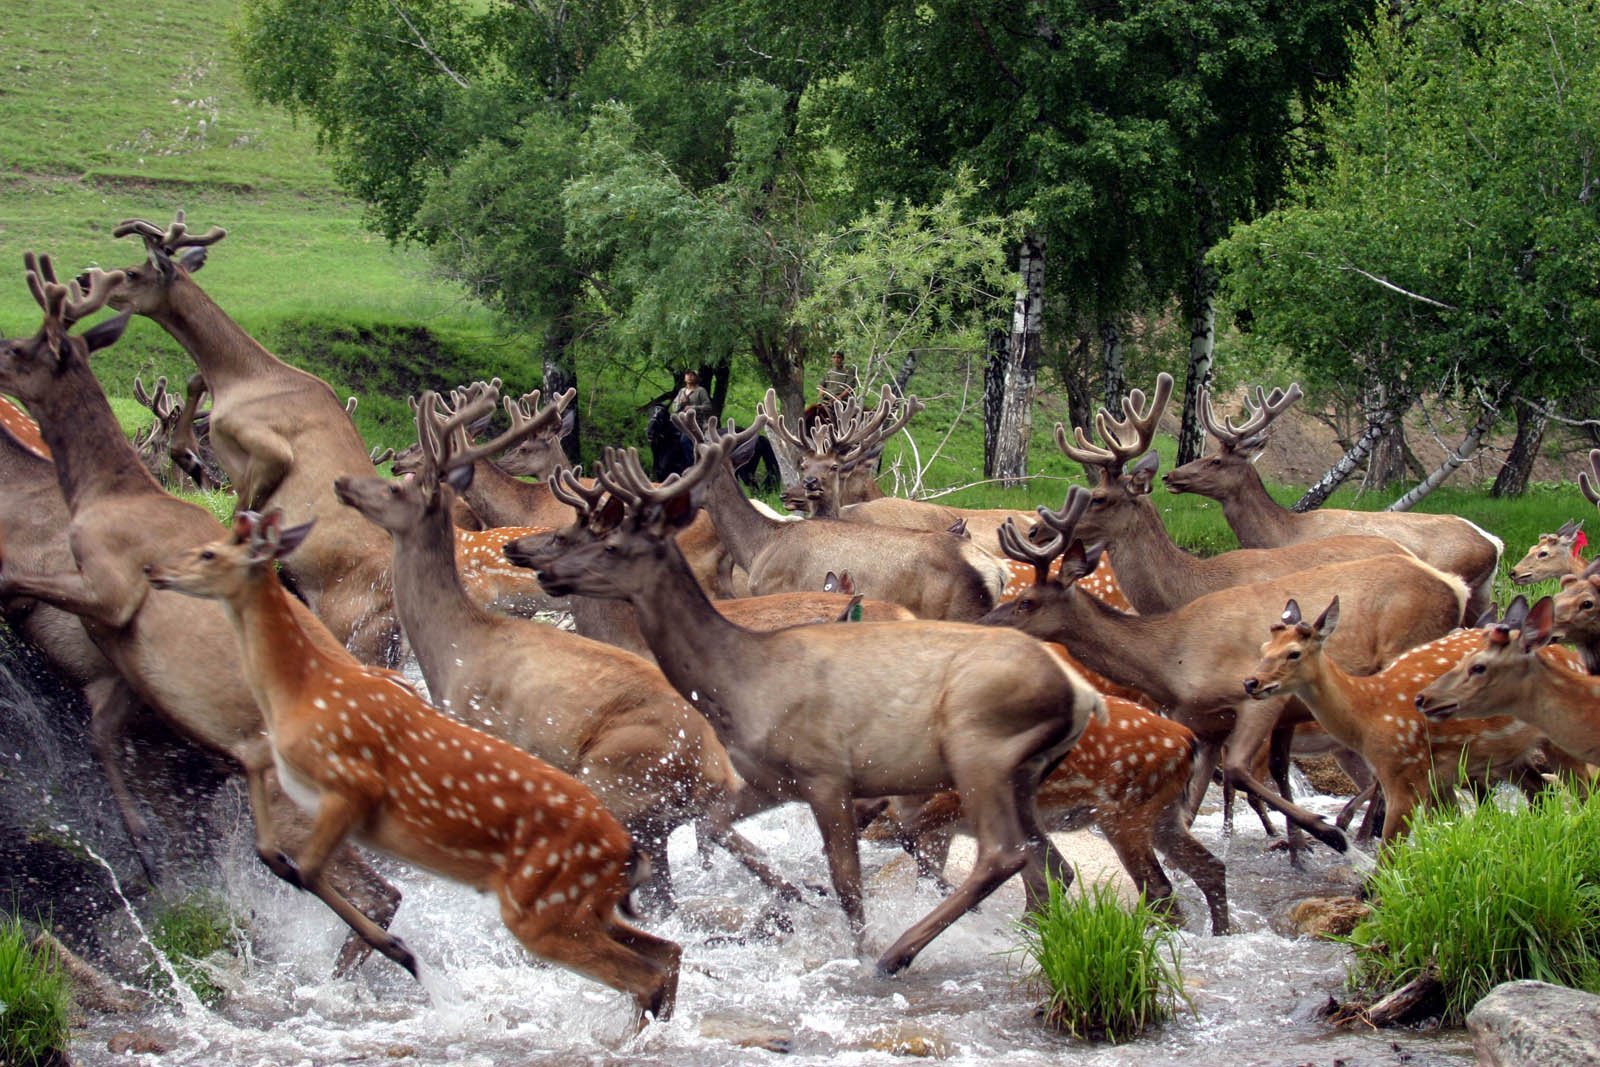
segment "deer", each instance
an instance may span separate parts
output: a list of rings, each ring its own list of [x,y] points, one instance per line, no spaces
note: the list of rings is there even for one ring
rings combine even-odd
[[[1285,600],[1343,597],[1348,624],[1338,632],[1330,651],[1347,670],[1369,674],[1407,649],[1458,626],[1466,593],[1463,582],[1407,555],[1392,555],[1317,567],[1279,578],[1218,590],[1167,613],[1126,616],[1077,591],[1074,583],[1098,565],[1099,547],[1085,549],[1074,528],[1088,506],[1088,491],[1074,485],[1062,507],[1048,518],[1055,536],[1043,545],[1032,544],[1011,525],[1002,529],[1002,546],[1010,556],[1035,566],[1037,582],[1020,597],[997,608],[981,621],[991,625],[1017,627],[1044,640],[1061,641],[1084,664],[1114,681],[1139,688],[1213,748],[1224,745],[1223,779],[1281,812],[1295,825],[1340,852],[1348,846],[1342,832],[1286,798],[1287,745],[1295,722],[1310,716],[1301,707],[1284,716],[1286,697],[1249,701],[1239,684],[1257,658],[1249,634],[1266,629]],[[1280,743],[1277,765],[1282,793],[1264,787],[1249,767],[1261,745],[1275,732]],[[1211,776],[1211,765],[1203,763],[1194,783],[1201,792]],[[1192,811],[1200,796],[1191,795]]]
[[[1554,533],[1542,533],[1520,561],[1510,569],[1509,576],[1514,585],[1523,586],[1547,580],[1558,580],[1571,576],[1580,576],[1587,568],[1589,562],[1581,555],[1586,539],[1582,532],[1583,519],[1574,519],[1565,523]]]
[[[142,570],[179,546],[208,543],[225,530],[206,510],[166,494],[146,469],[121,429],[89,365],[89,354],[115,342],[129,321],[126,313],[74,335],[69,328],[103,306],[121,279],[94,270],[67,286],[57,282],[49,257],[25,256],[28,286],[46,315],[34,337],[0,342],[0,389],[18,396],[38,419],[38,430],[54,461],[58,490],[70,519],[63,528],[71,556],[63,560],[30,560],[13,551],[0,567],[0,598],[27,597],[78,617],[95,646],[121,677],[133,699],[158,713],[190,740],[231,760],[245,772],[258,854],[276,874],[276,849],[263,835],[263,826],[286,824],[297,837],[306,828],[302,819],[278,817],[289,804],[276,783],[261,714],[243,674],[236,641],[220,608],[194,605],[185,598],[152,592]],[[398,907],[400,895],[351,849],[341,849],[334,857],[328,873],[379,925],[386,925]],[[115,703],[102,711],[100,745],[109,747],[130,711],[127,695],[113,687]],[[342,948],[335,973],[348,973],[366,957],[367,946],[355,939]]]
[[[1562,650],[1550,644],[1556,633],[1555,600],[1547,595],[1530,608],[1520,596],[1508,610],[1506,618],[1479,637],[1475,648],[1415,696],[1415,707],[1432,722],[1453,716],[1473,718],[1512,715],[1548,736],[1551,742],[1574,760],[1590,764],[1600,763],[1600,680],[1580,670]]]
[[[1201,421],[1219,443],[1219,450],[1167,472],[1164,482],[1173,493],[1194,492],[1220,501],[1227,521],[1244,548],[1270,548],[1342,534],[1376,535],[1396,541],[1425,562],[1464,579],[1472,593],[1466,616],[1474,619],[1492,604],[1492,587],[1504,543],[1468,520],[1456,516],[1406,512],[1371,512],[1322,508],[1300,514],[1282,507],[1267,492],[1253,464],[1267,443],[1272,423],[1303,395],[1297,383],[1285,390],[1256,388],[1253,400],[1246,396],[1246,416],[1239,422],[1217,418],[1209,389],[1200,394]]]
[[[1156,849],[1197,884],[1206,900],[1213,935],[1229,933],[1225,865],[1191,835],[1185,809],[1186,787],[1199,754],[1196,738],[1191,730],[1130,700],[1103,691],[1108,717],[1104,724],[1092,718],[1065,760],[1042,781],[1035,799],[1043,826],[1052,831],[1071,831],[1093,824],[1102,830],[1136,887],[1158,909],[1177,919],[1179,912],[1172,885],[1157,857]],[[951,830],[962,814],[959,795],[947,791],[927,800],[911,812],[902,805],[891,806],[897,840],[917,858],[920,874],[938,877],[947,856]]]
[[[1554,636],[1575,646],[1584,669],[1591,675],[1600,674],[1600,559],[1587,565],[1579,574],[1560,577],[1560,589],[1553,600]],[[1579,484],[1586,498],[1600,507],[1600,448],[1588,453],[1589,470],[1579,474]]]
[[[394,663],[399,653],[386,548],[374,529],[332,499],[332,479],[342,473],[373,475],[376,471],[347,411],[326,382],[279,359],[246,333],[191,278],[204,265],[209,248],[227,234],[218,226],[203,234],[190,233],[181,211],[165,230],[143,219],[126,220],[112,230],[116,237],[136,236],[144,242],[147,260],[124,270],[108,301],[112,308],[153,318],[190,353],[211,393],[210,439],[218,460],[234,486],[242,509],[259,510],[269,505],[284,507],[294,519],[319,518],[317,539],[293,559],[288,574],[296,589],[338,637],[368,661]]]
[[[677,826],[691,824],[723,845],[768,884],[791,897],[799,894],[770,871],[754,847],[730,829],[739,783],[727,754],[709,725],[650,664],[623,650],[535,622],[488,613],[473,600],[458,577],[459,534],[450,521],[449,496],[475,476],[476,463],[523,436],[557,421],[574,394],[570,390],[539,411],[537,392],[505,403],[512,427],[491,441],[469,446],[465,428],[495,407],[494,392],[482,392],[447,415],[441,413],[438,393],[421,396],[416,415],[421,466],[404,481],[343,476],[334,485],[337,498],[390,535],[393,545],[397,608],[431,696],[442,710],[580,777],[621,821],[651,865],[645,893],[651,906],[670,908],[673,894],[666,840]]]
[[[1075,535],[1089,544],[1103,543],[1118,559],[1118,587],[1140,613],[1170,611],[1197,597],[1219,589],[1281,576],[1325,564],[1409,551],[1383,536],[1333,536],[1268,548],[1246,548],[1202,558],[1186,552],[1173,541],[1150,499],[1160,457],[1150,449],[1173,387],[1173,377],[1163,371],[1147,404],[1144,390],[1135,388],[1122,399],[1123,416],[1117,420],[1103,407],[1094,418],[1101,444],[1092,443],[1081,427],[1074,427],[1070,438],[1063,424],[1055,424],[1055,441],[1065,456],[1084,465],[1096,478]]]
[[[945,532],[919,531],[823,519],[788,523],[768,517],[746,500],[728,463],[707,471],[702,500],[734,562],[746,571],[751,595],[819,589],[829,571],[850,570],[863,596],[900,604],[922,619],[974,620],[990,609],[1005,581],[1004,569],[986,552]],[[730,449],[765,426],[764,409],[750,426],[731,434],[700,426],[688,413],[676,417],[677,425],[694,440],[705,442],[708,430],[731,441]],[[776,403],[775,391],[769,390],[764,406]]]
[[[742,777],[761,795],[805,802],[820,828],[834,890],[859,947],[865,922],[854,800],[956,789],[978,837],[977,860],[966,881],[880,955],[876,969],[887,976],[904,970],[931,940],[1018,871],[1035,907],[1046,892],[1046,871],[1067,882],[1072,875],[1039,825],[1032,800],[1042,778],[1072,747],[1092,716],[1105,718],[1105,701],[1046,646],[1027,637],[942,621],[823,623],[760,633],[740,628],[713,609],[671,537],[693,518],[696,494],[724,472],[737,437],[705,426],[696,462],[677,479],[654,486],[633,450],[607,450],[590,488],[565,471],[558,475],[557,491],[579,511],[580,520],[559,532],[508,545],[508,558],[535,569],[547,589],[629,601],[667,679],[711,721]]]
[[[181,405],[169,390],[165,375],[156,378],[153,390],[147,390],[139,376],[134,379],[134,396],[137,401],[152,412],[156,420],[148,427],[135,433],[134,444],[146,466],[169,490],[182,485],[181,473],[202,490],[217,489],[224,484],[214,458],[210,455],[208,427],[209,414],[199,412],[199,405],[206,391],[202,375],[194,374],[189,380],[184,401]],[[201,441],[202,432],[207,438],[206,443]]]
[[[320,898],[372,946],[417,976],[417,959],[405,944],[352,907],[325,878],[324,866],[331,849],[352,836],[407,862],[496,897],[505,926],[530,953],[627,993],[636,1004],[638,1026],[671,1017],[681,947],[632,926],[618,912],[645,872],[627,832],[588,786],[524,750],[432,708],[398,673],[364,663],[343,649],[322,623],[301,610],[277,577],[275,562],[295,551],[310,531],[310,523],[288,528],[277,510],[264,516],[240,511],[231,536],[177,554],[147,570],[151,587],[221,603],[238,638],[250,684],[265,714],[273,758],[290,795],[314,817],[312,836],[297,853],[276,856],[289,881]]]

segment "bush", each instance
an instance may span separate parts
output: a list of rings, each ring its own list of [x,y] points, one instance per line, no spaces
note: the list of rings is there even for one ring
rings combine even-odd
[[[157,917],[151,939],[156,948],[165,956],[180,979],[208,1006],[220,1002],[226,991],[215,981],[215,970],[206,962],[218,953],[235,953],[241,933],[233,915],[222,901],[208,894],[198,894],[162,908]],[[166,971],[153,963],[149,971],[151,982],[159,990],[171,985]]]
[[[1031,912],[1018,923],[1024,940],[1021,949],[1034,968],[1031,978],[1044,984],[1048,993],[1043,1013],[1047,1022],[1077,1038],[1117,1042],[1135,1036],[1147,1026],[1170,1017],[1179,1001],[1185,1001],[1174,929],[1140,897],[1130,911],[1108,881],[1086,886],[1081,896],[1069,899],[1060,883],[1051,878],[1047,906],[1040,912]]]
[[[0,920],[0,1063],[13,1067],[33,1067],[62,1061],[67,1047],[71,997],[69,982],[50,952],[35,948],[19,920],[13,917]]]
[[[1529,978],[1600,993],[1600,797],[1579,801],[1564,793],[1550,792],[1525,810],[1508,810],[1490,801],[1467,815],[1435,811],[1412,818],[1410,845],[1386,850],[1368,886],[1375,908],[1347,939],[1357,954],[1351,977],[1354,985],[1381,994],[1407,983],[1432,967],[1443,986],[1445,1022],[1460,1023],[1473,1004],[1500,982]]]

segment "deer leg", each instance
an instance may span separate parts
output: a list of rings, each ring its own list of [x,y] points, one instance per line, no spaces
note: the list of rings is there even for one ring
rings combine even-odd
[[[711,801],[695,824],[697,846],[704,861],[708,853],[706,846],[711,843],[717,844],[731,855],[764,885],[778,893],[783,900],[800,901],[804,895],[801,889],[780,875],[769,864],[765,853],[732,827],[738,812],[747,802],[753,807],[757,794],[747,786],[733,794],[724,792]],[[818,887],[807,887],[824,896],[826,891]],[[772,799],[762,796],[761,801],[771,807]]]
[[[1280,796],[1287,801],[1293,801],[1290,779],[1291,757],[1294,727],[1284,722],[1281,713],[1278,721],[1271,731],[1265,749],[1266,769]],[[1303,837],[1298,826],[1289,820],[1285,828],[1285,843],[1292,867],[1300,867],[1300,852],[1304,847]]]
[[[1201,740],[1198,745],[1198,751],[1186,791],[1185,806],[1186,818],[1192,822],[1202,803],[1216,771],[1221,752],[1221,745],[1215,741]],[[1231,832],[1232,819],[1231,804],[1225,798],[1224,811],[1225,827]],[[1224,781],[1225,789],[1229,788]]]
[[[197,372],[188,379],[185,402],[173,429],[169,444],[169,456],[174,464],[188,475],[201,490],[215,487],[199,455],[200,446],[195,430],[195,421],[200,403],[207,390],[203,375]]]
[[[151,587],[141,579],[132,582],[119,572],[102,573],[92,588],[81,571],[22,574],[0,564],[0,595],[33,598],[82,618],[112,629],[123,627],[139,609]]]
[[[1174,888],[1155,855],[1151,826],[1137,813],[1128,813],[1125,817],[1101,822],[1108,841],[1123,866],[1152,909],[1175,923],[1181,922],[1181,909],[1174,895]]]
[[[247,457],[240,476],[235,482],[240,509],[260,511],[280,485],[290,469],[294,458],[292,444],[278,433],[260,425],[248,423],[230,428],[233,445]],[[213,435],[217,434],[220,428],[213,424]]]
[[[1342,830],[1347,829],[1353,820],[1355,813],[1361,809],[1362,805],[1374,801],[1377,794],[1377,783],[1375,779],[1347,801],[1336,818],[1335,823]]]
[[[1315,814],[1296,805],[1264,785],[1253,776],[1248,764],[1250,754],[1241,757],[1240,753],[1253,754],[1275,727],[1282,701],[1252,701],[1238,709],[1233,737],[1224,761],[1224,774],[1239,786],[1282,814],[1294,824],[1303,828],[1319,841],[1340,852],[1348,850],[1348,843],[1342,832]]]
[[[153,841],[148,821],[144,817],[130,788],[123,770],[120,745],[126,725],[140,704],[119,676],[112,678],[97,678],[85,687],[85,695],[90,708],[90,736],[91,744],[102,767],[135,852],[147,879],[154,884],[157,874]]]
[[[1182,818],[1182,814],[1175,804],[1170,804],[1158,814],[1154,823],[1152,836],[1155,847],[1176,867],[1191,878],[1201,890],[1207,904],[1213,935],[1221,935],[1231,931],[1226,890],[1226,871],[1224,863],[1195,838]]]
[[[1037,773],[1018,774],[1015,788],[1016,794],[1015,804],[1026,838],[1029,852],[1023,875],[1027,905],[1030,910],[1043,910],[1049,899],[1047,876],[1052,877],[1065,888],[1070,886],[1075,876],[1072,868],[1040,825],[1035,798],[1038,784]]]
[[[860,860],[852,799],[844,789],[817,789],[814,782],[807,801],[816,820],[821,834],[835,893],[843,909],[858,947],[865,928],[864,906],[862,897]]]

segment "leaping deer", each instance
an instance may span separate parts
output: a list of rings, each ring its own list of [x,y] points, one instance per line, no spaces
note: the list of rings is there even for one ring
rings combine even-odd
[[[1045,774],[1072,747],[1091,715],[1105,716],[1104,701],[1044,645],[1026,637],[944,622],[850,623],[799,626],[764,634],[747,631],[715,612],[670,537],[695,514],[694,491],[724,468],[735,438],[708,427],[696,464],[677,480],[653,486],[633,451],[608,451],[593,489],[564,473],[557,489],[580,513],[580,521],[561,532],[508,546],[508,557],[536,569],[547,589],[629,600],[666,676],[714,725],[743,777],[762,794],[805,801],[821,830],[835,891],[857,938],[865,926],[853,799],[921,793],[956,787],[976,830],[979,856],[967,881],[879,957],[880,973],[900,972],[941,931],[1021,870],[1032,901],[1043,899],[1046,869],[1067,880],[1071,875],[1038,824],[1032,798]]]

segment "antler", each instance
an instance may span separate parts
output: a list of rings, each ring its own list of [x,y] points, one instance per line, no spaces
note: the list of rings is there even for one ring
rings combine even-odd
[[[1034,565],[1036,573],[1035,584],[1043,584],[1048,580],[1051,563],[1067,548],[1067,539],[1059,533],[1043,544],[1035,545],[1024,535],[1019,533],[1014,518],[1008,517],[998,530],[999,542],[1003,552],[1012,559]]]
[[[843,406],[835,404],[835,423],[829,430],[832,451],[843,458],[850,458],[887,440],[907,424],[913,416],[925,408],[923,404],[916,396],[896,397],[891,385],[885,383],[880,393],[880,402],[868,417],[860,404],[850,397]]]
[[[140,235],[150,252],[160,251],[170,255],[185,247],[210,246],[226,236],[226,230],[215,226],[202,235],[193,235],[188,232],[184,210],[176,211],[174,222],[164,231],[154,224],[142,219],[125,220],[113,229],[113,236],[118,238],[131,235]]]
[[[1287,390],[1275,387],[1269,396],[1261,386],[1254,389],[1255,397],[1253,403],[1247,391],[1245,402],[1247,413],[1243,421],[1236,425],[1230,420],[1217,419],[1211,400],[1211,392],[1207,387],[1200,390],[1200,415],[1203,425],[1226,448],[1233,450],[1254,447],[1262,442],[1253,439],[1262,436],[1276,418],[1303,395],[1299,383],[1291,383]]]
[[[57,318],[68,327],[104,306],[115,287],[125,279],[124,271],[105,272],[98,269],[90,269],[64,285],[57,280],[49,255],[37,256],[31,251],[23,253],[28,288],[48,318]]]
[[[1134,388],[1122,401],[1124,418],[1114,419],[1105,407],[1095,415],[1095,427],[1105,447],[1097,446],[1090,442],[1081,427],[1073,427],[1073,440],[1069,442],[1063,425],[1058,422],[1055,428],[1056,443],[1063,453],[1077,462],[1101,468],[1110,476],[1118,475],[1127,462],[1148,450],[1153,441],[1157,424],[1167,405],[1174,383],[1172,376],[1162,371],[1158,376],[1154,395],[1146,406],[1146,397],[1142,389]]]
[[[790,428],[782,413],[775,389],[769,388],[758,406],[772,432],[786,444],[801,452],[814,452],[811,436],[802,431],[798,434]]]
[[[157,377],[153,393],[146,391],[140,376],[136,374],[134,385],[135,399],[143,406],[152,411],[160,421],[165,421],[178,410],[179,406],[174,396],[168,392],[168,381],[164,375]]]
[[[1600,507],[1600,449],[1592,449],[1589,454],[1590,471],[1580,472],[1578,480],[1581,489],[1588,500]]]
[[[1079,521],[1088,507],[1091,497],[1090,491],[1080,486],[1074,486],[1068,489],[1062,508],[1054,511],[1041,505],[1036,509],[1044,525],[1055,531],[1066,541],[1070,541]]]

